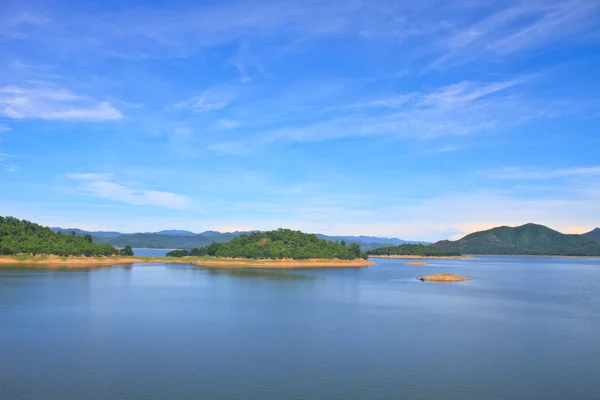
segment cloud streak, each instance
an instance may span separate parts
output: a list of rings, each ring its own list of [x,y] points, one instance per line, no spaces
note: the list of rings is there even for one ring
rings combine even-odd
[[[66,175],[68,179],[73,180],[76,184],[75,189],[79,192],[90,196],[119,202],[136,206],[155,206],[168,208],[178,210],[183,210],[190,209],[193,202],[189,197],[179,194],[162,191],[139,189],[115,182],[112,178],[112,174],[84,173],[71,173]]]
[[[122,113],[108,102],[104,101],[99,101],[73,93],[69,90],[53,85],[39,86],[32,87],[8,86],[0,87],[0,115],[13,119],[36,119],[66,121],[98,121],[115,120],[123,118]]]
[[[491,176],[501,179],[530,180],[539,180],[563,178],[600,178],[600,166],[592,166],[588,167],[576,167],[560,169],[541,171],[530,170],[512,167],[508,167],[496,172],[492,172]]]

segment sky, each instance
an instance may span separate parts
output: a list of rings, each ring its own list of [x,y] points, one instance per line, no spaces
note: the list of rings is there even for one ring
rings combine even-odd
[[[0,1],[0,213],[52,226],[127,232],[185,229],[196,232],[286,228],[329,234],[390,236],[413,240],[456,239],[468,233],[500,225],[543,224],[566,233],[584,233],[600,224],[600,0],[296,1]]]

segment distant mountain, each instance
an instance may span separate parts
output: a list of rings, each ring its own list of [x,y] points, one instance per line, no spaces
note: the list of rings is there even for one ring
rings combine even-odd
[[[135,248],[171,248],[188,249],[201,247],[215,242],[220,243],[226,242],[238,236],[256,231],[242,232],[237,231],[233,232],[223,233],[216,231],[205,231],[198,234],[184,230],[165,230],[153,233],[139,233],[125,234],[117,232],[107,232],[101,231],[97,232],[78,229],[50,228],[56,232],[61,231],[67,233],[75,231],[77,236],[81,236],[89,234],[94,238],[94,242],[99,243],[107,243],[119,247],[123,247],[129,245]],[[355,243],[359,245],[363,251],[369,250],[385,246],[390,246],[407,243],[416,244],[428,244],[424,242],[405,241],[395,238],[385,238],[369,236],[332,236],[316,234],[318,238],[330,241],[337,242],[345,241],[349,245]]]
[[[392,238],[368,236],[331,236],[320,234],[316,234],[317,237],[325,240],[341,242],[342,240],[349,244],[359,244],[362,251],[369,251],[378,248],[404,244],[428,244],[425,242],[407,241],[396,238]]]
[[[356,243],[362,243],[367,244],[371,243],[376,244],[382,244],[382,243],[391,245],[410,244],[428,244],[427,242],[411,241],[402,240],[397,238],[378,237],[370,236],[331,236],[320,234],[316,234],[317,237],[333,241],[339,241],[343,240],[347,242]]]
[[[233,233],[226,233],[215,236],[205,236],[197,234],[192,236],[186,235],[183,236],[179,235],[152,233],[135,233],[133,234],[126,234],[113,238],[107,239],[108,243],[119,247],[123,247],[129,245],[135,248],[175,248],[186,249],[202,247],[215,242],[219,243],[226,242],[240,235]]]
[[[587,236],[586,237],[598,240],[600,240],[600,228],[595,228],[595,229],[587,233],[583,234],[583,236]]]
[[[156,232],[156,234],[163,235],[182,236],[194,236],[198,234],[189,231],[183,230],[161,230],[163,231]]]
[[[59,232],[68,233],[75,232],[77,236],[82,236],[88,234],[92,235],[93,237],[100,238],[111,238],[123,235],[122,233],[113,231],[102,231],[90,232],[75,228],[69,228],[51,227],[50,229],[55,232]]]
[[[458,251],[464,254],[525,255],[559,255],[582,256],[600,256],[600,242],[583,235],[562,234],[545,226],[530,223],[519,227],[511,227],[503,226],[484,231],[472,233],[457,241],[450,241],[446,240],[437,242],[431,245],[440,249],[450,251]]]

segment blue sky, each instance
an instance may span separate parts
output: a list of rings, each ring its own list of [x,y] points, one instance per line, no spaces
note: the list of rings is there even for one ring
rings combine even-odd
[[[456,238],[473,231],[504,224],[541,223],[565,232],[584,232],[600,225],[600,2],[587,0],[463,1],[148,1],[144,2],[4,1],[0,26],[0,212],[48,225],[134,232],[177,228],[195,231],[288,228],[331,234],[384,235],[416,240]]]

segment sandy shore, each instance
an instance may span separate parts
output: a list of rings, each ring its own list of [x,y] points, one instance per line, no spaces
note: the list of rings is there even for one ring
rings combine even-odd
[[[207,257],[183,257],[179,258],[173,257],[124,257],[120,256],[108,257],[84,257],[34,256],[0,256],[0,267],[9,267],[18,264],[51,268],[84,268],[105,267],[111,265],[141,263],[167,263],[188,264],[211,267],[236,268],[279,268],[284,269],[299,268],[364,267],[374,265],[371,261],[360,259],[351,260],[325,259],[291,260],[292,259],[272,260],[238,259]]]
[[[423,261],[408,261],[410,262],[406,262],[405,264],[410,265],[419,265],[423,266],[428,264],[427,263]]]
[[[416,279],[418,280],[425,281],[446,282],[467,281],[472,279],[466,277],[454,274],[442,273],[439,273],[427,276],[426,276],[419,278]]]
[[[427,256],[407,255],[370,255],[369,258],[374,258],[397,259],[469,259],[474,257],[470,255],[454,256]]]

